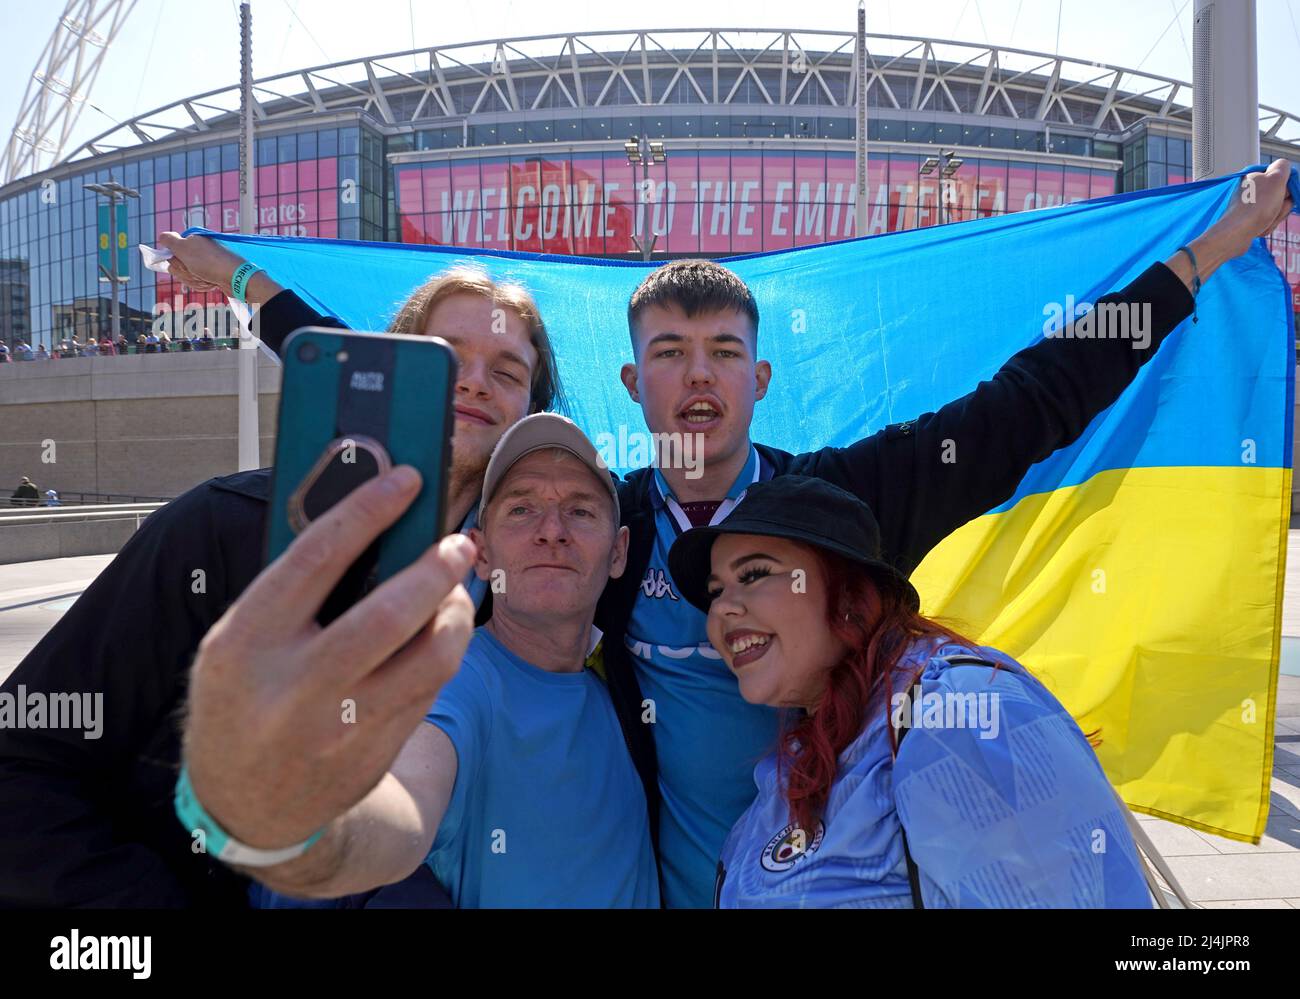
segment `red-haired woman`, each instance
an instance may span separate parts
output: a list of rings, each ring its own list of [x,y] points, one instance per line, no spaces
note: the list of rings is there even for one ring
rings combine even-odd
[[[720,907],[776,906],[985,907],[1150,907],[1151,899],[1124,814],[1083,732],[1052,694],[1008,655],[973,643],[918,613],[919,599],[909,580],[879,557],[879,531],[873,514],[857,498],[819,479],[785,475],[751,487],[726,521],[683,533],[670,552],[670,569],[685,598],[708,613],[708,637],[735,675],[744,699],[791,710],[780,743],[754,770],[758,796],[734,827],[722,850],[716,896]]]

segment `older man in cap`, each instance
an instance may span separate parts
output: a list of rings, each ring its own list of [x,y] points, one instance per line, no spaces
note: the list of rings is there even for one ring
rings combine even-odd
[[[247,673],[278,669],[276,656],[248,665],[238,639],[206,641],[195,667],[183,770],[177,793],[177,814],[220,856],[284,895],[330,899],[398,881],[426,862],[459,907],[658,907],[659,889],[643,790],[605,685],[585,664],[600,636],[593,626],[596,604],[607,581],[623,573],[628,545],[613,481],[585,435],[564,417],[546,413],[525,418],[502,437],[485,472],[481,518],[470,543],[452,535],[429,558],[429,577],[394,602],[423,600],[436,611],[428,626],[400,625],[414,636],[409,663],[399,661],[385,669],[423,671],[426,699],[399,708],[372,674],[297,690],[291,707],[302,751],[271,760],[249,745],[266,724],[288,721],[281,708],[246,702]],[[464,643],[471,611],[458,585],[473,547],[476,574],[493,589],[493,616]],[[339,706],[354,698],[355,719],[370,715],[370,729],[340,735]],[[276,564],[262,575],[266,598],[275,592]],[[437,696],[421,722],[409,712]],[[341,518],[352,516],[353,496],[339,504]],[[226,631],[240,630],[238,605]],[[285,746],[283,734],[266,745]]]

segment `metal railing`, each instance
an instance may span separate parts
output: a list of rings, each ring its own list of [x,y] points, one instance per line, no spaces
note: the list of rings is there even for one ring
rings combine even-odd
[[[27,526],[57,523],[71,523],[95,521],[106,522],[124,520],[133,520],[136,529],[155,510],[161,507],[163,503],[125,504],[110,506],[88,506],[33,509],[0,509],[0,526],[23,525]]]
[[[58,509],[72,506],[151,503],[164,504],[174,497],[142,496],[122,493],[106,494],[91,492],[67,491],[58,491],[59,507],[47,507],[43,496],[40,500],[5,497],[0,497],[0,511],[10,508],[18,508],[30,510],[37,508],[46,509]]]
[[[189,348],[183,347],[179,341],[172,341],[170,345],[129,343],[125,350],[115,346],[112,354],[103,352],[87,353],[83,346],[66,350],[59,346],[53,355],[45,356],[20,357],[11,344],[9,352],[9,363],[22,363],[70,358],[86,358],[167,353],[186,353],[209,352],[217,350],[238,349],[239,338],[214,338],[201,347],[198,341],[191,340]]]

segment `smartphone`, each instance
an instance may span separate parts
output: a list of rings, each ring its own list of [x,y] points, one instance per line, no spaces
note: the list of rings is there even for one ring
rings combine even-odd
[[[265,565],[277,558],[306,527],[362,483],[403,463],[415,467],[422,476],[422,489],[406,512],[353,564],[322,607],[317,620],[326,625],[374,587],[416,560],[443,535],[454,423],[453,396],[457,362],[451,345],[436,337],[348,331],[305,326],[292,333],[282,348],[283,369],[270,507],[265,538]]]

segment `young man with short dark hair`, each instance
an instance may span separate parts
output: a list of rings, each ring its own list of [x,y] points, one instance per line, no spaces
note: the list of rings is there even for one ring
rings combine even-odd
[[[823,478],[866,501],[879,518],[885,556],[908,575],[946,535],[1010,498],[1031,466],[1076,440],[1096,415],[1113,403],[1168,334],[1193,311],[1193,275],[1205,281],[1222,262],[1245,253],[1254,239],[1272,231],[1291,209],[1286,187],[1291,164],[1281,160],[1242,182],[1256,197],[1240,199],[1185,252],[1153,265],[1126,287],[1096,303],[1150,303],[1153,337],[1143,350],[1127,339],[1047,338],[1015,355],[991,379],[938,411],[887,428],[846,448],[828,448],[796,455],[749,441],[753,406],[765,396],[773,372],[757,355],[758,309],[747,286],[727,268],[706,260],[675,261],[652,272],[632,296],[627,313],[635,358],[620,373],[628,394],[640,404],[651,434],[698,434],[703,443],[703,471],[670,466],[632,471],[620,488],[620,504],[631,536],[627,572],[606,590],[596,623],[605,631],[605,667],[611,683],[635,684],[648,704],[639,740],[654,742],[658,772],[658,844],[666,906],[710,906],[716,865],[725,836],[756,794],[751,767],[776,744],[777,713],[741,699],[735,679],[707,640],[705,615],[681,598],[668,569],[667,550],[681,531],[722,520],[750,483],[789,473]],[[959,440],[966,460],[956,464],[941,461],[944,440]]]

